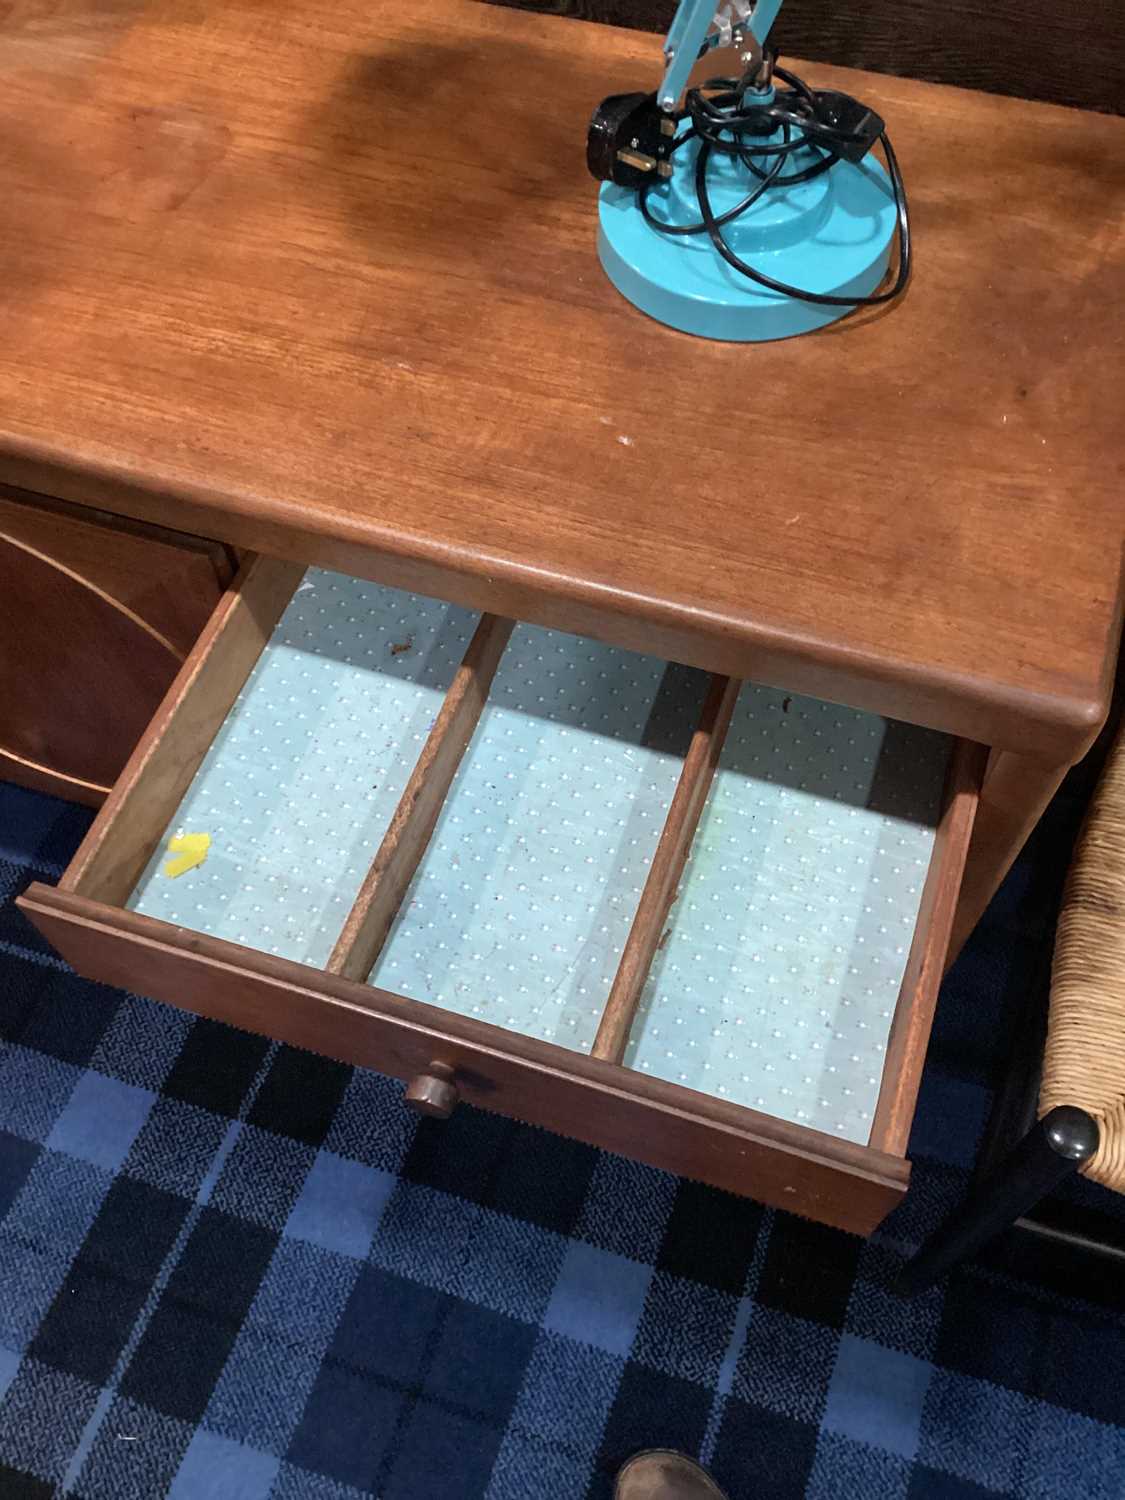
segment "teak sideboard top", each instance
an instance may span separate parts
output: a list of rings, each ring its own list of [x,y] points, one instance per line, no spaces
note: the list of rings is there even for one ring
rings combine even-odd
[[[699,342],[649,322],[613,292],[595,260],[595,188],[584,172],[584,135],[591,108],[605,93],[655,84],[659,39],[459,0],[277,0],[68,0],[51,8],[19,1],[0,10],[0,481],[618,642],[686,662],[848,702],[1058,761],[1077,754],[1104,713],[1121,581],[1125,264],[1125,121],[889,78],[809,68],[812,80],[849,86],[885,115],[907,176],[916,224],[917,276],[903,306],[803,340],[751,348]]]

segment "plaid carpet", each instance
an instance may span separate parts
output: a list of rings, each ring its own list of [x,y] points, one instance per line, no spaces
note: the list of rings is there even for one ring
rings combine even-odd
[[[396,1084],[73,978],[15,912],[10,899],[32,878],[57,878],[89,815],[43,797],[0,786],[0,1497],[12,1500],[60,1494],[121,1500],[360,1500],[562,1500],[609,1495],[615,1466],[641,1445],[679,1446],[709,1463],[735,1500],[1017,1496],[1024,1500],[1120,1500],[1125,1494],[1125,1342],[1119,1285],[1107,1274],[1083,1280],[1084,1301],[1066,1297],[1076,1272],[1015,1242],[910,1305],[890,1296],[888,1278],[963,1187],[986,1112],[1002,1039],[1045,976],[1050,928],[1083,788],[1065,789],[944,990],[913,1140],[914,1191],[871,1244],[464,1107],[445,1125],[410,1118]],[[1082,1183],[1071,1190],[1091,1214],[1119,1212],[1118,1201]]]

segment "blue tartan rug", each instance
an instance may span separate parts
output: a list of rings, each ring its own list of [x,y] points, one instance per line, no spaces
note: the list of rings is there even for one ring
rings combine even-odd
[[[198,1500],[563,1500],[609,1496],[618,1463],[642,1445],[678,1446],[708,1463],[735,1500],[985,1500],[1121,1500],[1125,1495],[1125,1291],[1108,1272],[1077,1279],[1068,1256],[1056,1263],[1014,1236],[913,1304],[889,1294],[890,1275],[964,1188],[1009,1030],[1047,978],[1051,922],[1085,790],[1080,775],[1067,784],[944,989],[912,1143],[914,1190],[869,1244],[468,1107],[444,1124],[416,1122],[400,1104],[400,1085],[74,978],[10,905],[30,878],[57,879],[90,815],[59,802],[0,785],[0,1496]],[[1119,1201],[1083,1183],[1070,1190],[1089,1215],[1120,1214]]]

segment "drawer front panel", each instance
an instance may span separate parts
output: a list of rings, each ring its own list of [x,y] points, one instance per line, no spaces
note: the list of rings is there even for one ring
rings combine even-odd
[[[870,1233],[903,1195],[910,1175],[906,1161],[794,1126],[595,1060],[343,979],[36,884],[21,901],[24,912],[80,973],[273,1038],[408,1080],[427,1073],[435,1061],[452,1067],[459,1094],[466,1102],[536,1124],[691,1178],[858,1233]]]

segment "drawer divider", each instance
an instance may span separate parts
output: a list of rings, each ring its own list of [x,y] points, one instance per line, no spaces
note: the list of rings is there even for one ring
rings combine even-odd
[[[713,676],[679,779],[599,1026],[591,1053],[593,1057],[615,1063],[622,1062],[635,1016],[656,952],[661,944],[665,927],[715,773],[741,685],[739,679]]]
[[[486,613],[480,620],[376,854],[346,920],[326,966],[329,973],[363,981],[371,972],[430,840],[449,789],[483,711],[494,676],[516,622]]]

